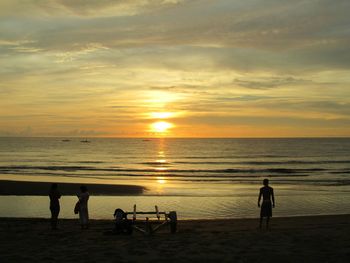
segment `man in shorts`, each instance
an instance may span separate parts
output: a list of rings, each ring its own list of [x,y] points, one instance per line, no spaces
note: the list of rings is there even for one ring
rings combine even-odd
[[[262,226],[263,218],[266,217],[266,230],[267,228],[268,230],[270,217],[272,217],[272,210],[275,206],[275,202],[273,188],[269,186],[269,180],[264,178],[263,183],[264,186],[260,188],[260,191],[258,201],[258,207],[261,207],[260,218],[260,223],[259,227],[261,228]],[[261,204],[260,206],[261,197],[263,197],[263,199]]]

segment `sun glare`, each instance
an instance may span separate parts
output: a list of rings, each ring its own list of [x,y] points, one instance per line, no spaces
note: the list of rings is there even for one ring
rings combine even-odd
[[[173,113],[169,112],[153,112],[150,114],[151,118],[158,119],[164,119],[169,118],[173,116]]]
[[[168,132],[166,131],[172,127],[174,126],[170,123],[162,121],[158,121],[160,122],[156,122],[152,124],[152,131],[155,132],[159,133],[163,133]]]
[[[163,177],[157,177],[157,182],[160,184],[165,184],[166,182],[165,178]]]

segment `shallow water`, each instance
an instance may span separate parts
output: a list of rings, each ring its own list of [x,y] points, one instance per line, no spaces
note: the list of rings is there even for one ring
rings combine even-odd
[[[131,212],[135,203],[138,211],[155,211],[154,205],[158,206],[160,211],[177,211],[178,219],[194,219],[235,218],[254,218],[259,216],[259,211],[256,198],[250,196],[234,197],[204,197],[170,196],[166,197],[160,196],[124,196],[120,197],[100,196],[91,196],[89,203],[89,213],[91,218],[96,219],[112,219],[115,208],[121,208],[125,211]],[[297,195],[292,199],[288,196],[278,196],[276,208],[273,211],[273,217],[290,216],[313,215],[338,214],[350,214],[350,193],[344,194]],[[0,217],[50,217],[49,204],[48,198],[36,196],[4,196],[0,198]],[[77,218],[73,211],[77,197],[68,196],[61,199],[61,207],[60,218]],[[144,219],[144,215],[139,217]]]

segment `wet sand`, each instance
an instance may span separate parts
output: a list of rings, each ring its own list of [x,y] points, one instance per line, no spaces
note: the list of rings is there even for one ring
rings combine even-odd
[[[145,236],[140,233],[135,233],[131,236],[104,235],[105,230],[113,229],[113,222],[106,220],[92,220],[90,229],[82,231],[77,220],[59,220],[59,230],[55,231],[51,230],[48,219],[28,219],[0,218],[0,248],[1,262],[166,262],[348,262],[350,255],[350,215],[335,215],[333,216],[316,216],[304,217],[272,218],[270,231],[257,229],[257,219],[203,220],[179,221],[177,233],[173,234],[168,233],[168,229],[150,236]]]
[[[47,196],[51,185],[51,183],[45,182],[36,182],[16,181],[0,180],[0,195],[40,196]],[[145,188],[141,186],[131,185],[118,185],[96,184],[84,184],[88,189],[90,194],[95,195],[117,196],[124,195],[135,195],[142,194]],[[59,190],[62,195],[71,195],[75,196],[79,192],[79,188],[81,184],[73,183],[59,183]]]

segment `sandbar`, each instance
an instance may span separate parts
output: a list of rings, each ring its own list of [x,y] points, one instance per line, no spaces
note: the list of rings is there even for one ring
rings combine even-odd
[[[9,195],[32,196],[47,196],[51,185],[51,183],[47,182],[38,182],[18,181],[0,180],[0,195]],[[128,195],[137,195],[142,194],[145,189],[144,187],[135,185],[122,185],[100,184],[84,184],[88,189],[89,193],[93,195],[113,196]],[[79,192],[79,188],[81,184],[75,183],[59,183],[59,190],[62,195],[75,195]]]

